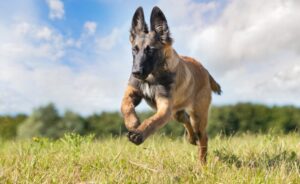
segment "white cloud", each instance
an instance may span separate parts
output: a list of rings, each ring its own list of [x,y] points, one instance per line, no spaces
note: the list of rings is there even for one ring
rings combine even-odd
[[[15,21],[21,21],[36,20],[38,16],[38,11],[37,11],[39,7],[37,5],[36,0],[21,0],[23,1],[17,0],[10,0],[8,1],[0,1],[0,5],[1,9],[0,14],[0,21],[2,24],[5,23],[11,23]]]
[[[36,34],[36,35],[38,39],[47,40],[51,40],[52,36],[52,30],[47,27],[42,27]]]
[[[97,50],[111,50],[117,43],[120,38],[121,34],[120,30],[116,28],[114,28],[110,34],[104,37],[101,37],[96,40],[97,46]]]
[[[29,23],[27,22],[22,22],[18,24],[17,23],[16,29],[15,29],[17,34],[26,34],[30,31],[31,27]]]
[[[55,103],[60,110],[68,108],[84,114],[106,110],[113,110],[118,109],[128,73],[127,68],[130,69],[130,64],[127,52],[121,44],[117,49],[118,55],[115,54],[117,50],[112,50],[116,39],[108,39],[115,37],[122,32],[119,28],[115,28],[110,35],[102,36],[89,37],[81,36],[77,39],[63,35],[57,30],[41,23],[33,22],[19,22],[0,27],[0,56],[1,60],[0,65],[1,70],[0,75],[0,113],[23,112],[29,113],[35,107],[51,102]],[[96,39],[105,40],[106,47],[100,47],[96,41],[91,41]],[[120,70],[116,76],[112,77],[113,71]],[[79,43],[82,47],[78,48]],[[82,34],[86,34],[83,30]]]
[[[49,18],[53,20],[57,19],[61,19],[63,18],[65,13],[64,6],[63,2],[60,0],[46,0],[47,3],[49,7],[50,12],[49,13]]]
[[[33,107],[36,107],[46,103],[53,102],[61,109],[71,108],[71,109],[84,114],[88,114],[96,111],[105,110],[115,110],[115,104],[118,104],[120,99],[113,97],[116,95],[120,96],[119,92],[113,90],[112,86],[106,78],[92,71],[74,71],[69,67],[57,64],[45,66],[38,66],[31,70],[24,66],[10,64],[3,69],[10,72],[0,74],[0,89],[1,87],[0,99],[2,99],[0,109],[1,112],[24,112],[29,113]],[[11,81],[16,81],[13,83],[8,83]]]
[[[92,35],[94,35],[96,31],[97,27],[97,23],[92,21],[87,21],[86,23],[85,21],[84,28],[87,33],[87,34]]]
[[[200,3],[190,0],[160,0],[158,4],[158,6],[162,8],[163,12],[167,15],[167,21],[174,26],[178,26],[180,27],[184,25],[189,24],[194,26],[198,26],[203,24],[205,19],[205,15],[207,12],[214,11],[219,6],[218,1],[209,1],[206,3]]]
[[[245,0],[231,0],[224,7],[216,1],[212,1],[199,3],[186,0],[180,1],[181,6],[167,6],[170,2],[165,0],[161,0],[160,4],[165,12],[170,25],[169,26],[175,40],[175,48],[183,52],[182,54],[193,56],[202,62],[222,85],[224,93],[222,97],[217,97],[214,102],[223,103],[231,103],[239,101],[244,101],[265,102],[271,104],[282,104],[291,103],[299,105],[294,99],[299,96],[300,86],[296,85],[299,82],[296,74],[288,78],[288,81],[279,83],[273,78],[283,72],[285,74],[294,71],[292,67],[297,67],[296,63],[300,61],[300,25],[298,20],[300,16],[300,3],[295,0],[280,1],[282,0],[266,1],[262,3],[258,0],[249,1]],[[207,21],[206,15],[220,14],[216,19]]]
[[[224,92],[223,96],[214,98],[214,103],[233,103],[239,101],[245,101],[262,102],[272,104],[284,104],[288,103],[300,105],[295,99],[299,99],[300,85],[300,45],[299,2],[294,0],[282,1],[278,0],[262,2],[258,0],[249,1],[245,0],[231,0],[224,6],[217,1],[199,2],[188,0],[174,1],[161,0],[157,3],[165,13],[175,42],[174,47],[181,54],[192,56],[200,60],[222,86]],[[126,22],[123,27],[115,27],[106,35],[97,30],[97,22],[86,21],[78,38],[73,37],[72,33],[66,35],[43,21],[39,21],[31,18],[18,18],[13,21],[6,21],[0,17],[0,113],[25,112],[30,112],[32,108],[53,101],[60,109],[69,108],[84,114],[106,110],[118,110],[125,86],[130,73],[131,63],[130,45],[128,39],[130,22]],[[60,13],[59,16],[53,14],[52,19],[59,19],[64,17],[64,13]],[[60,12],[64,12],[63,3],[60,7]],[[35,11],[28,11],[32,13],[36,17]]]

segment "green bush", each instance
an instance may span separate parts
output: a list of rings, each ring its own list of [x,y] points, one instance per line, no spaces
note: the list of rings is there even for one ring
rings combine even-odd
[[[70,111],[66,111],[63,117],[60,117],[54,105],[50,103],[49,105],[35,109],[31,115],[18,127],[18,137],[22,138],[39,137],[48,137],[56,139],[63,136],[65,133],[72,132],[80,134],[85,134],[85,123],[83,118],[76,114]]]
[[[7,116],[0,116],[0,137],[3,139],[10,139],[18,136],[19,138],[42,137],[47,137],[56,139],[62,137],[66,133],[76,133],[81,135],[94,134],[96,138],[108,136],[116,136],[127,133],[123,118],[119,112],[103,112],[99,114],[93,114],[84,118],[78,114],[71,111],[67,111],[61,116],[53,104],[50,104],[36,109],[28,117],[25,115]],[[212,107],[210,112],[208,126],[208,132],[211,137],[219,134],[220,132],[224,135],[240,134],[245,132],[254,133],[262,133],[285,134],[291,132],[300,131],[300,108],[289,106],[281,106],[283,107],[246,103],[240,103],[235,105],[217,106]],[[172,120],[164,127],[159,132],[174,137],[183,135],[185,130],[182,124]],[[153,112],[143,112],[137,114],[140,118],[141,122],[155,113]]]
[[[16,137],[17,133],[17,129],[20,124],[27,118],[27,116],[23,114],[19,114],[21,115],[11,116],[6,115],[4,116],[0,116],[0,137],[3,139],[12,139]]]

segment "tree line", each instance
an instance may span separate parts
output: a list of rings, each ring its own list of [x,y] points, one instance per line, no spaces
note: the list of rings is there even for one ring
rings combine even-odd
[[[49,104],[35,109],[30,115],[20,114],[12,116],[8,115],[4,115],[0,116],[0,139],[28,138],[33,137],[47,137],[55,139],[62,137],[66,133],[73,132],[82,135],[94,134],[98,138],[109,136],[116,136],[121,135],[127,132],[120,112],[104,112],[84,117],[72,111],[66,111],[61,115],[53,104]],[[235,105],[215,106],[211,107],[208,126],[208,132],[211,137],[219,134],[226,135],[232,135],[246,132],[251,133],[263,133],[284,134],[291,132],[300,132],[300,108],[292,106],[269,106],[258,104],[244,103],[240,103]],[[170,121],[160,132],[167,135],[176,137],[183,135],[185,131],[182,124],[175,121]],[[151,116],[154,112],[142,112],[138,114],[141,120]]]

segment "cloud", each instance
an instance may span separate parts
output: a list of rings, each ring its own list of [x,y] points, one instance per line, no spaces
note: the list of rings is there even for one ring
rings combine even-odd
[[[84,28],[87,33],[87,34],[92,35],[94,35],[96,31],[97,27],[97,23],[92,21],[87,21],[86,23],[85,21]]]
[[[119,29],[115,28],[114,28],[111,33],[112,34],[106,35],[108,36],[98,38],[96,41],[97,45],[97,49],[102,50],[110,50],[117,44],[119,39],[120,39],[121,33]]]
[[[114,110],[118,108],[125,85],[130,63],[127,52],[124,45],[114,48],[121,33],[126,31],[115,28],[107,35],[84,36],[86,30],[84,30],[78,39],[63,34],[58,30],[46,24],[37,22],[14,22],[8,26],[2,26],[0,29],[0,48],[0,56],[1,60],[0,65],[1,70],[0,75],[0,113],[22,112],[29,113],[33,108],[50,102],[54,102],[60,110],[69,108],[82,114],[87,114],[104,110]],[[111,76],[117,70],[119,70],[117,75]],[[101,44],[95,41],[102,40]]]
[[[62,19],[63,18],[65,13],[64,6],[63,2],[60,0],[46,0],[46,1],[48,5],[50,10],[49,14],[49,18],[52,20],[58,19]]]
[[[220,4],[216,1],[200,2],[200,3],[195,1],[189,0],[182,0],[178,1],[174,0],[161,0],[158,2],[158,6],[162,8],[163,12],[168,15],[167,20],[168,18],[169,23],[173,25],[174,26],[180,26],[189,24],[192,25],[196,26],[203,25],[203,24],[207,18],[205,16],[208,12],[212,12],[218,8],[219,8]]]
[[[233,0],[224,5],[217,1],[201,2],[197,2],[186,0],[180,1],[181,6],[169,6],[170,1],[161,0],[160,3],[162,9],[164,10],[169,21],[171,31],[175,40],[175,47],[184,54],[192,56],[201,61],[222,85],[224,93],[221,98],[216,98],[215,102],[222,103],[232,103],[240,101],[251,101],[272,104],[286,104],[291,103],[300,105],[300,104],[293,99],[299,95],[300,86],[294,85],[299,82],[297,78],[299,74],[297,72],[285,82],[278,79],[279,74],[288,74],[293,71],[300,59],[300,25],[297,20],[300,15],[299,9],[300,3],[295,0],[282,1],[278,0],[262,2],[258,0],[251,1],[243,0]],[[212,14],[214,18],[210,20],[205,17]]]
[[[175,40],[174,48],[181,54],[192,56],[201,61],[204,65],[222,86],[224,92],[221,97],[214,97],[213,102],[219,104],[247,101],[275,104],[291,104],[300,105],[295,99],[299,99],[300,85],[300,64],[300,26],[298,22],[300,2],[293,0],[282,1],[278,0],[262,2],[258,0],[249,1],[245,0],[220,1],[160,0],[157,3],[166,15],[172,35]],[[31,17],[39,17],[36,8],[25,10],[31,14],[29,18],[20,15],[21,10],[6,17],[19,17],[9,20],[0,17],[0,113],[30,112],[32,108],[50,102],[54,102],[60,110],[68,108],[84,114],[106,110],[119,110],[120,103],[130,72],[132,58],[128,38],[130,22],[124,22],[124,24],[111,26],[105,31],[97,28],[106,22],[83,21],[79,26],[83,28],[76,38],[70,31],[66,33],[47,21]],[[61,13],[51,17],[51,10],[49,15],[51,19],[60,19],[64,17],[64,9],[61,1],[54,1],[62,4],[58,6]],[[152,6],[143,9],[151,10]],[[127,19],[131,20],[132,13]]]
[[[120,90],[114,90],[112,83],[97,72],[86,70],[75,71],[70,67],[57,64],[45,65],[37,66],[31,69],[29,69],[25,66],[10,63],[7,67],[1,65],[1,67],[10,73],[0,73],[0,85],[1,91],[0,96],[1,102],[0,110],[2,113],[15,112],[22,112],[29,113],[33,108],[50,102],[54,102],[60,110],[70,108],[75,111],[86,114],[103,110],[114,110],[115,108],[114,104],[118,104],[120,99],[114,97],[115,95],[120,96]],[[10,81],[15,81],[14,83],[10,83]]]
[[[43,40],[51,40],[52,36],[53,32],[52,34],[52,30],[47,27],[42,27],[36,34],[37,38]]]

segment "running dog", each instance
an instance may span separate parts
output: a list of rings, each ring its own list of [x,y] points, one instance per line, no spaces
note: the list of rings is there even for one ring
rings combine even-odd
[[[182,123],[188,132],[187,136],[189,143],[199,146],[199,158],[202,162],[206,161],[208,137],[206,131],[208,115],[212,92],[221,95],[221,87],[201,64],[192,58],[178,55],[172,47],[172,40],[166,18],[162,11],[157,7],[153,8],[150,19],[150,31],[146,23],[142,7],[139,7],[134,14],[130,31],[130,40],[132,48],[133,61],[132,70],[126,91],[122,101],[121,110],[125,121],[125,125],[129,132],[127,135],[130,141],[137,145],[143,143],[149,136],[162,127],[172,118]],[[152,116],[141,123],[135,111],[135,107],[140,103],[143,98],[157,112]]]

